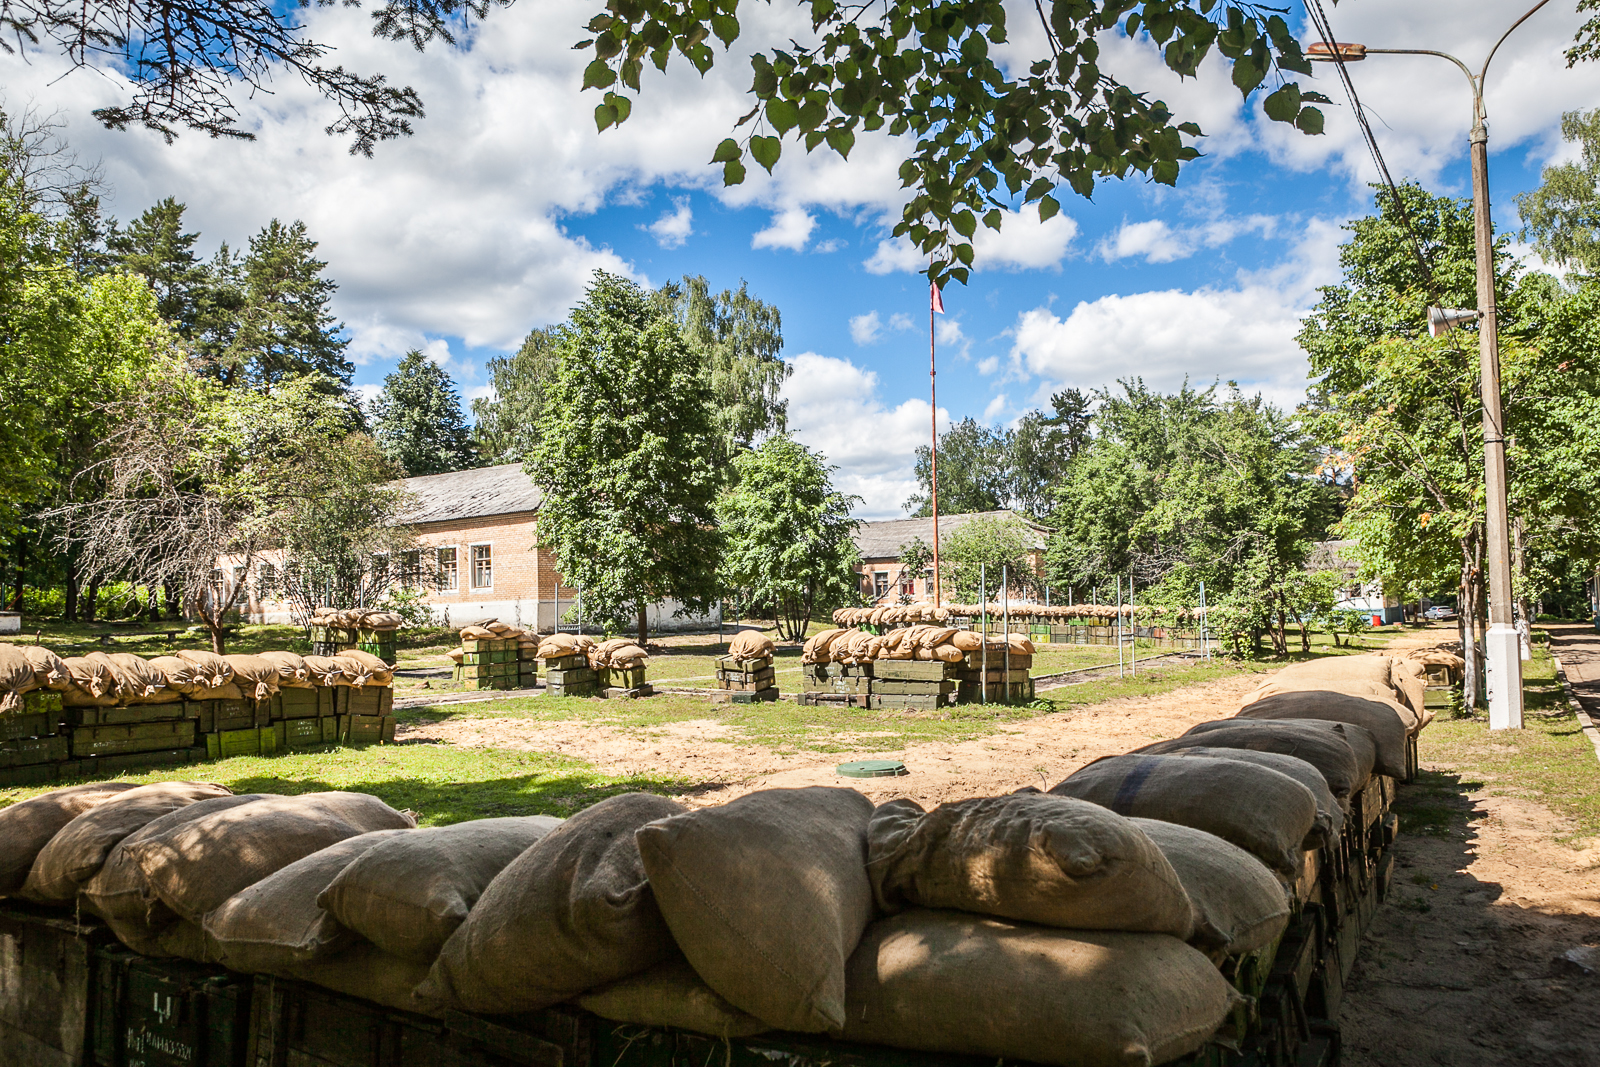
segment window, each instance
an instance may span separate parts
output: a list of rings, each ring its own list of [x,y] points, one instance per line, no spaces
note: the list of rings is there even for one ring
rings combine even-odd
[[[874,579],[875,583],[874,587],[875,595],[880,598],[887,595],[889,587],[889,573],[886,571],[875,572]]]
[[[934,594],[934,575],[931,567],[926,572],[924,583],[924,593],[930,596]]]
[[[402,553],[401,564],[400,585],[409,588],[417,588],[421,583],[420,551],[409,551]]]
[[[264,599],[275,594],[277,586],[277,572],[275,566],[268,562],[260,562],[258,569],[258,598]]]
[[[438,578],[439,590],[444,591],[454,591],[459,589],[459,583],[457,559],[457,549],[452,547],[437,549]]]
[[[493,585],[492,564],[492,546],[485,544],[471,546],[471,584],[473,589],[492,589]]]

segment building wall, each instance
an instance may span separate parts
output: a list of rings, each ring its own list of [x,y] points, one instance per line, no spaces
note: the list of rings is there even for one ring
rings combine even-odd
[[[901,567],[899,558],[865,559],[854,568],[859,577],[860,592],[872,604],[900,604],[903,596],[913,603],[932,603],[933,598],[931,565],[921,577],[906,584],[908,588],[900,583]],[[1042,577],[1044,573],[1044,550],[1030,550],[1027,555],[1036,575]],[[1015,602],[1023,602],[1027,597],[1018,589],[1012,588],[1011,599]],[[887,591],[880,596],[878,590],[880,574],[887,576]],[[943,600],[948,603],[951,599],[949,590],[944,590]]]

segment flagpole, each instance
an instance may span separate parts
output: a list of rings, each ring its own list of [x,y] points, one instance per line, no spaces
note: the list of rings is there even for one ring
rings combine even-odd
[[[935,322],[934,317],[938,291],[932,277],[932,270],[930,265],[930,286],[929,309],[931,429],[931,445],[930,460],[933,527],[934,604],[937,609],[941,602],[940,542],[939,535],[939,513],[937,487],[937,417],[935,339]]]

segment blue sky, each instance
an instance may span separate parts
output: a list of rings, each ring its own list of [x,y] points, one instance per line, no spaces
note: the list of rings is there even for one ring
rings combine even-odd
[[[207,253],[224,239],[237,247],[272,217],[304,219],[341,287],[335,308],[350,330],[359,386],[375,388],[407,347],[422,347],[447,367],[468,397],[485,392],[484,359],[515,346],[529,328],[560,321],[596,267],[657,283],[695,272],[720,289],[741,281],[783,312],[794,430],[838,465],[840,487],[863,497],[862,517],[893,517],[911,490],[912,450],[928,438],[926,292],[916,257],[887,239],[902,199],[895,171],[908,148],[884,136],[862,138],[849,163],[789,146],[776,172],[728,192],[705,161],[745,110],[749,66],[740,54],[725,55],[705,80],[683,67],[651,79],[622,130],[597,134],[590,118],[596,94],[578,92],[583,56],[571,50],[596,0],[541,0],[499,12],[460,50],[418,54],[368,36],[363,12],[336,6],[305,11],[313,35],[339,45],[338,62],[417,86],[429,107],[415,137],[383,145],[366,161],[322,133],[331,108],[291,78],[243,105],[244,123],[259,139],[242,145],[188,134],[169,147],[152,133],[101,131],[88,114],[124,92],[115,75],[71,72],[52,54],[0,58],[7,109],[57,113],[81,158],[101,163],[113,214],[125,220],[166,194],[184,200]],[[1224,378],[1290,406],[1301,396],[1305,365],[1291,338],[1318,285],[1336,282],[1340,223],[1369,209],[1372,165],[1330,72],[1318,85],[1332,97],[1326,137],[1306,138],[1242,106],[1223,63],[1184,83],[1161,68],[1152,45],[1112,35],[1103,42],[1106,63],[1204,128],[1203,159],[1187,167],[1176,189],[1136,181],[1102,183],[1092,202],[1064,194],[1062,215],[1042,227],[1026,210],[979,244],[979,269],[968,286],[951,286],[941,324],[939,416],[1007,424],[1063,386],[1097,387],[1137,373],[1161,388]],[[1560,56],[1580,21],[1570,0],[1556,0],[1515,34],[1495,59],[1488,90],[1495,213],[1502,228],[1516,226],[1512,194],[1536,186],[1541,167],[1568,154],[1557,136],[1560,113],[1600,101],[1600,67],[1567,71]],[[1375,56],[1353,70],[1393,174],[1457,196],[1467,192],[1468,89],[1458,72],[1438,59]],[[1441,48],[1477,63],[1527,1],[1349,0],[1330,10],[1340,38],[1385,46]],[[751,40],[803,34],[795,8],[754,4],[741,12]],[[1008,59],[1029,59],[1042,49],[1031,4],[1015,0]]]

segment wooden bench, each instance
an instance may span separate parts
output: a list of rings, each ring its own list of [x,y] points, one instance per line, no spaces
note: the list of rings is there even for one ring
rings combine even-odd
[[[170,642],[176,641],[177,635],[185,629],[173,629],[161,631],[107,631],[95,635],[100,645],[106,647],[111,647],[113,638],[122,637],[143,637],[164,636]]]

